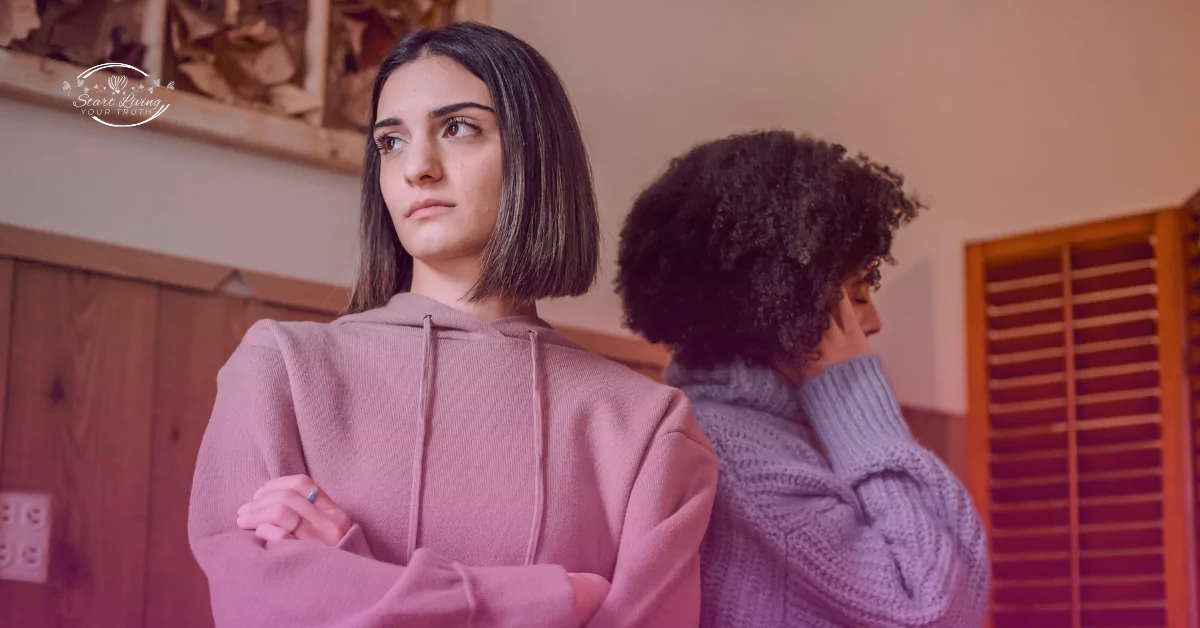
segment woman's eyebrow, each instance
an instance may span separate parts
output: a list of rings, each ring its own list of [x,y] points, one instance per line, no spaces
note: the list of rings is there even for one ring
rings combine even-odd
[[[491,107],[486,106],[475,102],[467,101],[444,106],[430,112],[429,119],[437,119],[454,113],[464,109],[475,108],[487,111],[496,114],[495,110]],[[379,120],[374,124],[374,128],[379,128],[397,126],[403,126],[402,121],[395,117],[390,117]]]
[[[429,117],[432,119],[440,118],[467,108],[475,108],[484,110],[495,114],[495,110],[490,107],[474,102],[467,101],[444,106],[430,112]]]

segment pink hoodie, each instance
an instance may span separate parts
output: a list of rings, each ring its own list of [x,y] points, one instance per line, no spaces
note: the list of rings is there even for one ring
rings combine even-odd
[[[696,626],[699,612],[699,546],[709,518],[717,479],[716,457],[682,394],[583,350],[536,318],[504,318],[490,323],[416,294],[398,294],[383,308],[340,318],[331,324],[258,322],[219,373],[217,401],[200,451],[192,492],[189,528],[192,550],[209,580],[217,626],[494,626],[575,627],[574,596],[566,572],[591,572],[608,578],[614,587],[589,626]],[[235,525],[237,508],[271,477],[308,473],[357,523],[335,548],[304,541],[263,542]]]

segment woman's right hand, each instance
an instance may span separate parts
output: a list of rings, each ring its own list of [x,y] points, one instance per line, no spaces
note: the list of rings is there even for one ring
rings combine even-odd
[[[585,626],[599,608],[611,589],[611,584],[603,577],[595,574],[585,573],[568,573],[568,578],[574,592],[576,610],[580,626]]]
[[[237,523],[243,529],[254,529],[258,537],[268,541],[299,539],[313,541],[334,546],[345,536],[352,524],[348,515],[331,499],[318,489],[314,481],[306,475],[279,477],[268,482],[256,492],[253,499],[239,509]],[[587,573],[567,573],[574,594],[576,613],[580,626],[586,626],[608,595],[612,585],[603,576]],[[312,504],[306,499],[315,489],[318,493]]]
[[[257,536],[266,541],[293,540],[303,540],[316,542],[331,546],[337,545],[353,525],[350,517],[306,475],[295,475],[272,479],[262,486],[255,494],[252,500],[238,509],[237,525],[242,529],[254,530]],[[310,504],[308,498],[315,490],[316,496]]]

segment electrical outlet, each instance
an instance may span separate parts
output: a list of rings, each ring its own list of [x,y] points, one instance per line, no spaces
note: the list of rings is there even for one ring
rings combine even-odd
[[[50,495],[42,493],[0,493],[0,579],[15,580],[38,583],[43,583],[47,580],[52,511]]]

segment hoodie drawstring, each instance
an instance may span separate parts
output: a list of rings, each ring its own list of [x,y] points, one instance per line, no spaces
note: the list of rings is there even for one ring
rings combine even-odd
[[[423,320],[423,351],[416,445],[413,460],[408,547],[408,560],[411,561],[417,546],[419,519],[422,497],[424,461],[429,410],[432,395],[433,347],[433,340],[431,315],[426,315]]]
[[[434,343],[431,315],[426,315],[423,320],[423,351],[418,416],[417,437],[413,459],[412,484],[409,512],[408,560],[411,561],[417,547],[422,500],[424,467],[430,408],[433,395]],[[538,332],[531,330],[529,334],[532,363],[532,387],[534,407],[534,445],[535,461],[534,511],[525,560],[526,565],[534,564],[540,540],[545,510],[546,481],[545,464],[545,397],[542,379],[542,364]]]
[[[541,361],[537,332],[531,330],[529,334],[531,347],[534,404],[535,472],[535,484],[534,511],[525,564],[533,565],[540,539],[545,507],[545,474],[544,397],[542,384]]]

